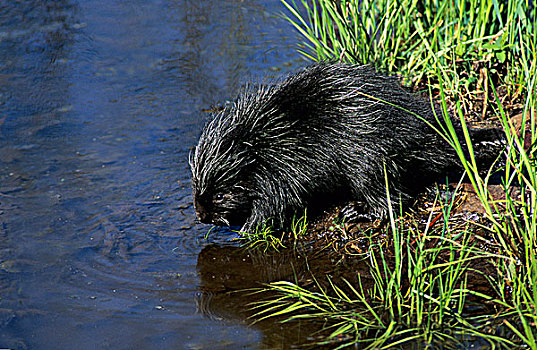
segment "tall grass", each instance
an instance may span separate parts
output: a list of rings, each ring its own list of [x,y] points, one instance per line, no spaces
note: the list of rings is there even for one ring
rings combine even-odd
[[[373,64],[381,70],[400,73],[411,84],[428,83],[430,91],[437,93],[444,112],[438,118],[442,134],[458,153],[463,168],[483,207],[486,224],[482,227],[491,239],[487,250],[472,245],[473,227],[455,234],[450,224],[450,202],[444,203],[444,224],[440,229],[428,224],[421,228],[403,225],[392,212],[386,234],[390,237],[391,247],[378,240],[371,240],[368,253],[372,284],[343,282],[342,286],[331,282],[331,290],[306,290],[291,282],[272,283],[271,288],[281,293],[281,297],[266,302],[258,313],[259,318],[288,314],[289,319],[312,318],[327,320],[332,332],[325,342],[341,347],[361,344],[367,348],[383,348],[417,341],[421,344],[457,345],[478,338],[496,346],[537,348],[537,255],[536,84],[537,56],[536,10],[532,1],[408,0],[301,0],[299,4],[292,0],[281,0],[288,11],[286,18],[305,38],[300,51],[312,60],[334,60]],[[484,173],[479,171],[465,120],[466,112],[475,108],[476,100],[481,104],[483,113],[497,119],[507,138],[506,155],[498,155],[506,161],[500,173],[505,194],[503,199],[495,198],[488,189],[494,170]],[[472,289],[472,276],[481,276],[491,286],[486,294]],[[454,110],[462,122],[464,139],[459,139],[448,116]],[[490,267],[487,274],[470,268],[477,261]],[[516,129],[513,112],[521,113],[521,130]],[[490,308],[474,309],[476,301],[485,302]]]
[[[516,13],[519,18],[508,17],[507,29],[501,29],[507,34],[512,62],[508,67],[518,74],[518,81],[507,86],[522,95],[522,129],[518,131],[512,117],[507,113],[495,84],[489,84],[494,96],[495,108],[494,112],[501,124],[508,143],[507,163],[502,174],[502,181],[505,191],[505,199],[501,201],[494,200],[487,186],[490,178],[490,173],[483,177],[478,172],[468,133],[464,132],[465,142],[469,144],[469,152],[465,153],[452,128],[449,133],[450,141],[456,150],[472,184],[485,210],[486,216],[492,227],[503,258],[498,260],[497,276],[490,281],[500,296],[506,312],[512,312],[515,317],[504,320],[505,324],[512,330],[525,345],[537,350],[537,196],[536,148],[537,142],[535,107],[536,103],[536,79],[537,63],[535,21],[535,8],[532,13],[533,23],[520,12],[511,11],[516,7],[509,1],[508,14]],[[444,121],[448,123],[446,103],[444,103]],[[460,120],[464,123],[464,114],[457,108]]]
[[[312,60],[339,60],[347,62],[370,64],[383,71],[400,73],[410,85],[429,79],[435,79],[440,71],[446,94],[450,97],[454,96],[483,95],[482,104],[488,104],[489,77],[506,87],[509,100],[517,100],[526,84],[524,71],[530,69],[519,62],[522,57],[524,62],[532,62],[532,51],[535,46],[535,9],[530,10],[531,0],[486,1],[466,0],[447,1],[439,0],[302,0],[298,3],[294,0],[281,0],[288,10],[285,16],[305,39],[299,51]],[[471,99],[462,99],[459,105],[465,112],[473,108]]]
[[[389,228],[391,247],[376,239],[371,239],[368,251],[371,283],[363,283],[359,274],[355,284],[344,280],[341,286],[329,280],[330,290],[323,289],[319,283],[316,291],[305,289],[295,283],[284,281],[272,283],[270,289],[279,293],[280,297],[272,299],[258,306],[260,310],[255,317],[259,319],[287,315],[289,321],[300,319],[325,320],[331,332],[323,343],[339,348],[360,344],[365,348],[372,349],[419,343],[423,346],[443,346],[447,348],[467,345],[478,337],[492,346],[499,344],[514,346],[514,342],[489,332],[492,323],[489,318],[483,316],[484,311],[473,315],[466,310],[471,305],[479,309],[479,301],[502,303],[491,296],[468,289],[469,272],[475,278],[480,272],[471,270],[472,262],[478,259],[502,258],[482,251],[469,244],[470,233],[464,230],[455,236],[448,224],[429,231],[432,218],[432,211],[424,231],[403,224],[392,215],[390,219],[392,223]],[[448,219],[453,201],[444,203],[444,217]]]
[[[502,108],[498,96],[494,90],[498,108],[497,113],[508,141],[507,163],[502,178],[505,191],[505,199],[500,201],[494,200],[488,188],[489,175],[482,177],[477,170],[474,154],[470,146],[470,151],[466,157],[460,142],[453,131],[449,133],[450,141],[457,151],[470,180],[485,210],[486,217],[490,223],[502,258],[497,260],[497,276],[491,280],[492,287],[497,291],[506,313],[512,312],[514,317],[504,320],[505,324],[516,334],[523,343],[533,349],[537,349],[537,221],[537,176],[535,152],[536,137],[535,128],[535,81],[535,60],[532,69],[526,76],[528,84],[526,102],[523,111],[523,125],[529,122],[530,128],[519,136],[512,121]],[[531,139],[532,147],[525,149],[524,137]],[[468,132],[464,136],[468,140]]]

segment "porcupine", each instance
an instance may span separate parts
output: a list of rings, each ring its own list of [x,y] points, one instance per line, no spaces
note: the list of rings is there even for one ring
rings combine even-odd
[[[441,113],[427,100],[411,94],[402,87],[396,78],[380,74],[368,66],[324,62],[313,64],[274,84],[250,86],[235,101],[213,116],[202,131],[199,142],[190,158],[194,204],[197,215],[201,222],[224,226],[242,226],[241,231],[250,231],[267,222],[277,229],[287,229],[295,216],[304,215],[304,211],[317,213],[333,205],[354,202],[358,212],[353,219],[371,219],[386,216],[388,207],[385,178],[388,178],[391,205],[406,204],[417,194],[441,175],[460,166],[460,161],[452,148],[431,125],[439,126],[437,117],[441,119]],[[482,166],[490,165],[504,146],[499,132],[493,129],[469,129],[478,160]],[[459,121],[452,119],[460,140],[464,140]]]

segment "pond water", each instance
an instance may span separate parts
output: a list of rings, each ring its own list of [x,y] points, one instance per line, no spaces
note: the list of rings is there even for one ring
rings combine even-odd
[[[276,339],[269,327],[249,326],[237,312],[212,310],[209,301],[225,283],[206,285],[199,270],[208,271],[209,280],[226,265],[210,264],[214,257],[198,261],[218,250],[219,260],[227,254],[225,246],[235,235],[224,230],[203,238],[210,227],[196,224],[191,201],[188,155],[208,115],[202,111],[234,97],[242,83],[284,73],[303,64],[296,50],[297,36],[289,24],[273,16],[284,10],[280,2],[273,0],[175,0],[68,0],[48,1],[28,0],[0,2],[0,348],[25,349],[127,349],[160,348],[220,349],[289,347],[286,339]],[[218,307],[237,303],[238,298],[223,298]]]

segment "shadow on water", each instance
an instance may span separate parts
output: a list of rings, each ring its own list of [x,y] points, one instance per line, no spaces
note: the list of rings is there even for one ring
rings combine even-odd
[[[298,64],[294,32],[286,23],[271,16],[283,9],[278,1],[84,1],[69,0],[47,1],[0,2],[0,347],[23,349],[176,348],[262,348],[264,341],[259,331],[235,322],[216,321],[197,312],[196,297],[201,282],[196,267],[199,253],[210,243],[203,238],[208,227],[196,224],[191,202],[188,155],[207,117],[200,111],[233,97],[244,81],[279,74]],[[217,240],[229,241],[233,234],[222,232]]]

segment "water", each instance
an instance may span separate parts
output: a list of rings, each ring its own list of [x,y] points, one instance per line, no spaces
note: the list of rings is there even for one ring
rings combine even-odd
[[[217,243],[230,241],[234,234],[223,231],[204,239],[208,226],[196,224],[191,202],[188,156],[207,115],[201,111],[233,97],[243,82],[278,75],[302,64],[295,48],[297,37],[288,23],[271,17],[284,9],[278,0],[230,1],[99,0],[17,1],[0,2],[0,348],[27,349],[117,349],[174,348],[207,349],[287,347],[286,340],[274,340],[267,327],[248,327],[241,317],[211,317],[214,311],[199,309],[212,294],[203,289],[197,266],[200,253]]]

